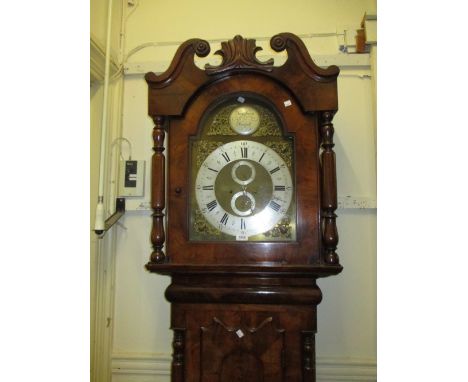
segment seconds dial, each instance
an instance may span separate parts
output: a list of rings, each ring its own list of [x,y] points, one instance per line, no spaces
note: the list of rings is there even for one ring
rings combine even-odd
[[[287,166],[281,157],[275,151],[260,143],[252,141],[242,140],[228,143],[213,151],[204,161],[198,172],[195,185],[196,199],[200,210],[210,224],[217,229],[226,234],[234,236],[238,240],[247,240],[251,236],[266,232],[274,227],[286,213],[291,202],[293,189],[291,175]]]

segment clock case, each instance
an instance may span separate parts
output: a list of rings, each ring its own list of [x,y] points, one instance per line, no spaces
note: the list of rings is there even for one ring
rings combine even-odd
[[[199,39],[188,40],[179,47],[169,68],[162,74],[147,73],[145,78],[149,88],[149,113],[155,124],[153,131],[152,194],[153,221],[151,240],[154,249],[146,266],[148,271],[171,276],[172,281],[164,294],[171,304],[171,327],[174,331],[172,371],[172,381],[234,381],[241,378],[245,381],[315,381],[315,355],[316,307],[323,297],[315,279],[340,273],[342,269],[336,250],[338,239],[335,211],[337,207],[336,174],[332,119],[338,107],[337,80],[339,69],[335,66],[320,68],[311,59],[303,42],[294,34],[282,33],[271,38],[270,45],[275,52],[287,51],[287,60],[282,66],[274,66],[273,58],[262,62],[255,56],[260,49],[253,39],[245,39],[240,36],[221,44],[221,50],[215,52],[223,58],[219,66],[206,65],[204,71],[194,64],[195,55],[205,58],[210,52],[209,42]],[[219,98],[239,94],[252,94],[269,101],[283,123],[284,137],[293,136],[295,148],[295,193],[297,209],[296,241],[292,242],[195,242],[189,240],[189,203],[191,194],[190,183],[190,140],[197,136],[200,122],[206,112]],[[168,134],[168,170],[166,183],[164,141]]]

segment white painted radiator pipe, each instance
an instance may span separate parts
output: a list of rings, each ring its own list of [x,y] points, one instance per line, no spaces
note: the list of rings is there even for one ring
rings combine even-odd
[[[101,143],[100,152],[99,175],[98,202],[96,209],[95,222],[95,227],[94,227],[96,234],[101,235],[104,231],[105,226],[104,205],[104,176],[105,168],[106,148],[107,126],[108,98],[110,58],[111,32],[113,0],[108,0],[107,32],[106,41],[105,65],[103,97],[103,107],[101,125]]]

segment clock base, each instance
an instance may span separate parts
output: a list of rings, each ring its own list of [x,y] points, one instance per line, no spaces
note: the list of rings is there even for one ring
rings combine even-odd
[[[266,381],[315,382],[315,335],[317,327],[317,305],[321,302],[322,294],[315,280],[322,267],[288,266],[279,267],[275,273],[273,266],[270,272],[261,272],[258,266],[231,266],[225,269],[221,266],[203,266],[150,265],[146,267],[154,272],[172,275],[172,281],[165,293],[166,299],[171,302],[171,328],[174,332],[172,371],[172,382],[231,382],[235,381],[250,382]],[[337,267],[336,272],[342,269]]]

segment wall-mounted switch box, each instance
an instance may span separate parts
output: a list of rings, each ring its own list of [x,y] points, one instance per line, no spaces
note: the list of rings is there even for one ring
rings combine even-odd
[[[145,165],[145,161],[141,160],[127,160],[120,162],[120,177],[119,192],[119,196],[126,197],[142,197],[144,194],[144,185]]]

